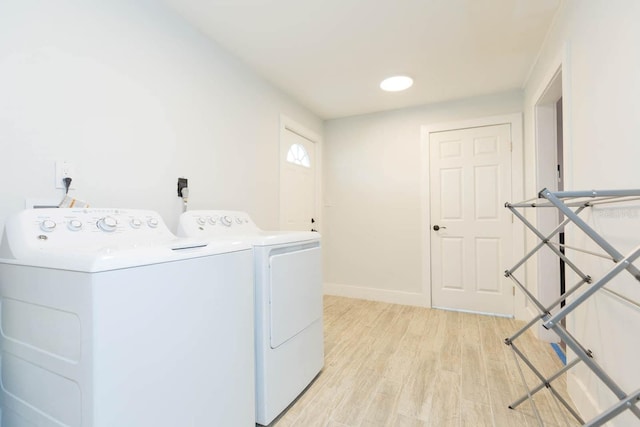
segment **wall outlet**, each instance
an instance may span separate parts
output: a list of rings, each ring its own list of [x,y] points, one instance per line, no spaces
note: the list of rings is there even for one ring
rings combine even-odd
[[[186,187],[188,191],[188,180],[185,178],[178,178],[177,188],[178,196],[179,197],[186,197],[187,194],[183,194],[182,190]]]
[[[70,189],[75,189],[74,183],[77,177],[75,175],[75,170],[73,166],[70,162],[64,161],[56,161],[55,166],[55,188],[64,189],[65,187],[63,179],[68,177],[72,179]]]

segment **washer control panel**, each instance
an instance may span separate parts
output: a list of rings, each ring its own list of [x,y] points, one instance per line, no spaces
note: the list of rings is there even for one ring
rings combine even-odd
[[[52,208],[50,209],[31,209],[23,211],[13,217],[7,222],[5,231],[10,236],[19,234],[26,237],[26,242],[31,242],[41,248],[45,246],[52,249],[75,249],[103,247],[128,247],[139,246],[172,240],[176,237],[170,232],[160,217],[156,212],[145,210],[82,208]]]
[[[260,230],[246,212],[238,211],[210,210],[195,210],[183,213],[180,217],[178,228],[178,235],[183,236],[193,236],[204,235],[208,236],[241,235],[247,233],[254,233]]]

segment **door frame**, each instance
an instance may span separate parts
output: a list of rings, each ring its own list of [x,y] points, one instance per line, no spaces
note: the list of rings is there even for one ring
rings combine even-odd
[[[279,168],[278,175],[278,185],[279,189],[278,196],[279,201],[278,204],[278,218],[279,228],[281,228],[284,220],[282,215],[281,194],[282,190],[281,186],[282,178],[282,162],[283,156],[287,154],[282,152],[284,133],[288,131],[292,132],[312,142],[315,148],[315,158],[316,160],[314,176],[314,206],[316,225],[315,229],[320,233],[322,228],[322,213],[320,204],[322,187],[322,137],[317,133],[304,126],[285,115],[280,114],[280,125],[278,155],[278,164]]]
[[[522,113],[515,113],[506,115],[492,116],[466,120],[425,125],[421,126],[421,190],[422,276],[422,291],[426,299],[425,303],[426,307],[432,307],[431,258],[431,241],[432,235],[431,231],[430,204],[430,171],[429,142],[431,133],[464,129],[478,127],[507,124],[511,125],[511,198],[503,202],[519,201],[523,199],[524,172],[523,167],[523,118]],[[524,226],[513,220],[512,227],[512,241],[510,245],[515,259],[520,256],[524,256]],[[516,292],[514,306],[515,316],[519,318],[524,309],[525,302],[522,293]],[[505,270],[510,267],[505,265]]]
[[[557,117],[557,102],[563,95],[562,74],[562,66],[559,66],[548,79],[545,88],[534,97],[534,119],[536,191],[546,188],[557,192],[557,170],[555,166],[558,162]],[[548,252],[539,251],[534,260],[537,287],[535,294],[538,300],[545,306],[556,300],[560,297],[559,283],[560,269],[557,256]],[[540,208],[534,212],[533,222],[539,230],[543,230],[543,234],[555,228],[561,222],[555,210],[549,211]],[[558,342],[558,337],[553,331],[547,330],[540,324],[535,331],[538,338],[550,342]],[[535,316],[538,312],[534,307],[528,306],[530,316]]]

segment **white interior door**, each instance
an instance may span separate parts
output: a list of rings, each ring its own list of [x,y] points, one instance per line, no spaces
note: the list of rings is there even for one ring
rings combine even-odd
[[[435,307],[512,316],[514,312],[513,286],[502,273],[510,267],[511,233],[511,215],[503,204],[511,199],[511,130],[508,124],[431,133],[429,137],[430,157],[430,187],[432,303]]]
[[[284,230],[308,231],[317,229],[315,208],[316,174],[316,155],[314,142],[284,127],[281,137],[280,158],[280,227]]]

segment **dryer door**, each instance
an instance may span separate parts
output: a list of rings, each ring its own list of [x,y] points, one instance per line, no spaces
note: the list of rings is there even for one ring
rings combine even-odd
[[[270,270],[270,348],[276,348],[322,317],[322,291],[321,252],[320,247],[281,253],[275,250],[269,258]]]

